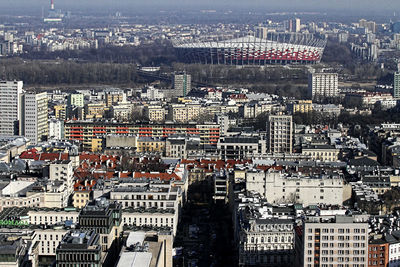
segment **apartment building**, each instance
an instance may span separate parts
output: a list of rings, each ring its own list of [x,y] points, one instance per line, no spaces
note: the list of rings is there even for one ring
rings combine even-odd
[[[243,194],[239,194],[235,200],[234,215],[234,238],[238,255],[238,266],[293,266],[295,258],[295,248],[294,209],[287,206],[273,206],[262,199],[261,195],[248,191]]]
[[[310,73],[308,80],[308,88],[311,99],[319,101],[324,99],[328,99],[335,98],[339,96],[338,81],[338,73],[326,73],[322,72],[320,73]]]
[[[306,217],[302,227],[296,229],[296,248],[297,260],[295,266],[304,266],[311,267],[318,266],[325,267],[332,266],[343,267],[347,266],[368,267],[368,215],[355,215],[351,216],[341,215],[333,215],[331,216],[310,216]]]
[[[109,108],[105,106],[107,105],[103,103],[89,103],[85,105],[85,118],[87,119],[91,119],[102,118],[104,117],[106,112]]]
[[[44,139],[48,137],[48,101],[46,92],[39,93],[31,92],[26,92],[23,97],[23,107],[22,118],[23,116],[22,125],[22,134],[26,137],[30,139],[32,144],[36,144]]]
[[[232,136],[220,137],[217,146],[218,151],[221,158],[226,160],[229,159],[250,159],[253,157],[259,157],[265,154],[267,149],[266,148],[266,143],[265,136],[255,135],[239,135],[237,136]]]
[[[126,94],[122,91],[116,90],[114,91],[110,91],[106,92],[105,96],[106,104],[107,107],[112,107],[112,106],[117,104],[120,102],[126,102]]]
[[[62,208],[68,206],[69,190],[65,182],[61,181],[40,181],[25,180],[21,181],[10,181],[0,192],[0,212],[3,208],[12,207],[37,207],[58,208]]]
[[[287,106],[288,111],[292,114],[301,113],[309,113],[313,111],[313,107],[312,100],[298,100],[294,101],[291,101]]]
[[[69,121],[65,123],[65,138],[71,140],[80,140],[83,144],[83,148],[87,150],[92,149],[92,141],[95,139],[102,139],[111,134],[112,135],[126,136],[133,135],[145,137],[167,137],[173,135],[196,135],[200,136],[201,145],[212,145],[216,146],[220,135],[220,127],[215,123],[198,124],[194,123],[181,124],[169,123],[158,124],[144,123],[139,124],[127,123],[94,122],[83,121]]]
[[[188,103],[190,104],[173,104],[169,106],[168,119],[179,123],[186,123],[192,121],[196,121],[199,117],[201,113],[201,105],[199,104],[192,104]]]
[[[23,81],[0,81],[0,136],[4,136],[19,135],[20,131],[22,117],[21,110],[21,98],[23,91]]]
[[[69,94],[67,98],[67,105],[69,106],[84,107],[84,95],[82,94]]]
[[[73,162],[70,160],[59,160],[50,164],[49,169],[49,179],[53,181],[62,181],[66,183],[68,190],[68,194],[70,194],[73,192],[74,174]]]
[[[393,97],[397,99],[399,99],[400,97],[400,74],[399,69],[398,71],[394,73],[393,91]]]
[[[255,118],[261,114],[264,113],[271,113],[275,108],[276,104],[269,103],[255,102],[249,102],[251,103],[246,103],[239,108],[239,113],[245,118]]]
[[[122,221],[125,226],[135,226],[140,227],[147,226],[151,226],[155,228],[167,228],[171,229],[172,235],[175,236],[176,234],[179,219],[178,214],[174,209],[149,209],[145,210],[137,208],[127,208],[122,210]]]
[[[301,203],[306,206],[316,204],[323,203],[335,205],[342,205],[344,200],[344,183],[343,178],[338,175],[322,175],[313,177],[305,176],[300,174],[292,175],[283,173],[276,171],[247,170],[245,174],[246,189],[250,191],[254,191],[259,193],[271,203]]]
[[[117,105],[112,106],[112,114],[113,118],[119,121],[128,121],[132,120],[133,111],[134,109],[134,105],[130,103],[120,103]]]
[[[319,160],[324,162],[333,161],[337,161],[338,159],[340,150],[335,148],[334,146],[328,145],[307,145],[303,147],[302,148],[302,154],[305,155],[310,155],[310,157],[314,160]]]
[[[174,82],[173,80],[174,86],[174,91],[173,95],[174,97],[178,97],[182,96],[185,97],[191,90],[191,75],[184,73],[179,73],[174,75]]]
[[[163,153],[165,150],[165,139],[163,138],[149,137],[139,137],[137,140],[136,151],[140,153],[147,152],[152,152]]]
[[[167,113],[166,109],[164,107],[155,105],[148,105],[150,106],[145,106],[143,112],[144,112],[144,116],[150,121],[156,122],[160,122],[165,121]]]
[[[56,105],[52,108],[54,109],[55,118],[61,120],[65,120],[66,118],[66,112],[67,108],[65,104],[58,104],[60,105]]]
[[[155,181],[140,179],[126,179],[121,182],[119,186],[111,189],[110,196],[110,201],[116,201],[121,204],[125,208],[131,207],[134,208],[141,208],[148,209],[152,208],[161,209],[172,209],[176,211],[180,211],[182,192],[181,188],[176,186],[172,186],[172,183],[167,181]]]
[[[269,115],[266,126],[267,134],[267,139],[268,151],[273,154],[286,153],[292,153],[293,147],[293,134],[294,128],[292,120],[292,116],[284,115]]]

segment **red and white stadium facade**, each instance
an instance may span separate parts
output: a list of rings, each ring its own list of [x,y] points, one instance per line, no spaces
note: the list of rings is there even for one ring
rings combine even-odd
[[[239,65],[253,65],[276,64],[313,64],[317,63],[321,60],[326,43],[326,40],[315,38],[311,35],[305,35],[305,37],[301,35],[297,35],[297,37],[279,38],[263,39],[252,36],[248,36],[235,39],[220,41],[204,41],[200,42],[174,41],[174,46],[180,59],[184,62],[189,63],[214,64]]]

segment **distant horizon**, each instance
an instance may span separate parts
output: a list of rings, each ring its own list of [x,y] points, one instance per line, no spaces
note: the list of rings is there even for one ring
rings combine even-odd
[[[123,11],[131,12],[137,10],[150,9],[154,11],[164,10],[189,9],[193,9],[240,10],[256,10],[262,12],[279,12],[283,11],[294,12],[314,11],[319,12],[329,12],[346,11],[345,14],[352,15],[353,12],[368,12],[372,13],[393,12],[400,11],[400,1],[396,0],[383,0],[379,1],[369,0],[281,0],[278,2],[271,0],[250,0],[244,3],[240,0],[185,0],[184,2],[176,0],[117,0],[112,2],[104,0],[79,0],[79,2],[75,0],[54,0],[56,8],[64,9],[77,10],[89,8],[93,10],[104,9],[114,10],[125,9]],[[28,9],[45,9],[50,7],[50,0],[0,0],[0,8],[8,10],[21,11]]]
[[[102,15],[112,14],[118,11],[124,16],[129,16],[134,15],[145,16],[151,14],[161,14],[160,11],[166,11],[165,16],[171,14],[185,16],[184,12],[196,12],[202,10],[215,10],[218,12],[224,12],[231,11],[237,14],[246,14],[248,11],[250,19],[254,12],[261,16],[270,16],[274,13],[280,13],[285,12],[297,16],[293,13],[318,13],[322,15],[326,14],[332,20],[336,18],[351,18],[354,20],[358,18],[375,19],[384,22],[395,21],[400,20],[400,1],[388,0],[383,0],[379,2],[368,0],[352,0],[345,2],[341,0],[326,1],[320,0],[281,0],[278,5],[276,1],[266,0],[262,1],[258,0],[249,1],[244,4],[237,0],[205,0],[201,1],[188,0],[183,3],[176,0],[137,0],[133,1],[125,0],[118,0],[112,3],[104,0],[80,0],[77,6],[78,1],[70,0],[54,0],[56,9],[61,9],[64,11],[71,11],[73,14]],[[12,2],[8,0],[0,0],[0,15],[21,16],[32,16],[37,17],[49,10],[50,6],[50,0],[13,0]]]

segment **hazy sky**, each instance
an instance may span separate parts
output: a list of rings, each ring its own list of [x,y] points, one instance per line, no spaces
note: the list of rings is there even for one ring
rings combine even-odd
[[[322,11],[326,12],[333,11],[344,11],[348,13],[366,11],[369,13],[378,12],[385,15],[386,11],[390,17],[395,12],[400,14],[400,0],[54,0],[57,8],[72,10],[82,9],[86,10],[90,9],[117,10],[125,12],[137,11],[143,8],[150,9],[156,11],[170,9],[177,10],[180,8],[212,9],[253,10],[264,12],[281,11]],[[24,10],[32,12],[43,8],[47,9],[49,5],[50,0],[0,0],[0,13],[11,11],[14,13],[23,13]]]
[[[161,7],[174,6],[218,8],[222,7],[237,7],[241,6],[245,8],[250,7],[256,7],[280,9],[291,8],[314,9],[346,9],[350,7],[355,9],[359,8],[368,9],[383,9],[387,10],[396,9],[400,9],[400,0],[54,0],[57,6],[62,7],[79,8],[79,6],[87,6],[91,5],[96,6],[105,6],[109,7],[128,6],[132,7],[139,6],[148,6]],[[5,8],[10,7],[47,6],[50,0],[0,0],[0,6]]]

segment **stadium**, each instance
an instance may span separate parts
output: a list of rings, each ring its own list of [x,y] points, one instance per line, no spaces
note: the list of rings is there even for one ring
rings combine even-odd
[[[255,65],[278,64],[314,64],[320,62],[325,48],[326,42],[324,38],[309,34],[285,33],[280,34],[276,33],[270,33],[264,38],[259,38],[252,36],[247,36],[234,39],[210,40],[195,41],[179,40],[174,40],[173,45],[181,62],[188,63],[213,64],[238,65]]]

